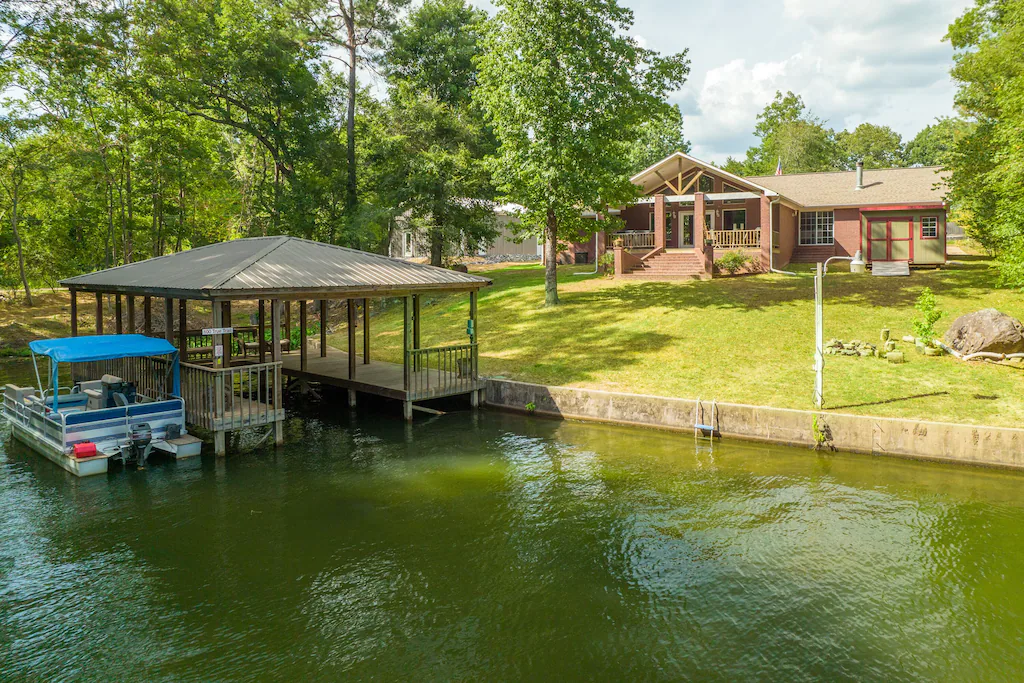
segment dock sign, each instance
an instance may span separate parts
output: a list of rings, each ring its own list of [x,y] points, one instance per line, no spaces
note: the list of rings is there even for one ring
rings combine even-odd
[[[202,334],[205,336],[222,335],[233,334],[233,327],[224,327],[222,328],[206,328],[202,330]]]

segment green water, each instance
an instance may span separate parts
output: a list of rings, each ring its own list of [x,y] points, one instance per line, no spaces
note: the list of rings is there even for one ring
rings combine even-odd
[[[411,429],[390,415],[313,407],[294,413],[286,425],[286,448],[261,447],[242,456],[153,464],[144,472],[125,471],[79,481],[10,439],[7,425],[0,426],[0,668],[2,680],[166,681],[345,680],[1020,680],[1024,675],[1024,537],[1023,476],[1011,473],[734,443],[699,446],[685,435],[533,419],[487,412],[418,420]]]

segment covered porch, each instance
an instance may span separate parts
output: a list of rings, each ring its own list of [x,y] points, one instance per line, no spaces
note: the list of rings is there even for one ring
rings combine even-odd
[[[182,361],[182,389],[188,423],[213,433],[216,453],[224,454],[226,433],[250,427],[272,426],[277,444],[283,441],[284,395],[287,382],[314,382],[348,389],[348,404],[353,406],[360,391],[402,401],[404,418],[411,421],[415,401],[467,394],[475,407],[485,386],[478,376],[477,327],[477,293],[491,282],[485,278],[291,237],[272,237],[235,240],[63,280],[71,293],[72,336],[80,334],[79,299],[83,293],[95,298],[95,333],[104,333],[104,298],[113,300],[116,333],[135,332],[168,338],[180,350]],[[470,299],[465,344],[420,349],[420,297],[436,292],[465,292]],[[371,357],[371,313],[385,299],[400,300],[403,311],[402,363],[390,363]],[[209,305],[209,328],[189,323],[189,301]],[[333,317],[345,334],[345,351],[328,346],[328,331]],[[142,381],[140,374],[129,365],[106,370],[129,381]],[[234,325],[244,307],[253,311],[244,325]],[[357,345],[357,329],[361,328],[362,346]]]

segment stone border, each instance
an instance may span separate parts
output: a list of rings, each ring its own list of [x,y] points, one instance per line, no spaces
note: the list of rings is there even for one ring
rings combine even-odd
[[[775,408],[718,402],[714,428],[724,437],[800,446],[813,446],[819,443],[825,448],[852,452],[1018,469],[1024,469],[1024,429],[990,427]],[[487,404],[511,411],[528,412],[526,405],[532,402],[536,414],[564,419],[578,419],[692,432],[697,401],[692,400],[533,384],[488,378],[486,390]],[[711,420],[711,401],[703,400],[703,422]]]

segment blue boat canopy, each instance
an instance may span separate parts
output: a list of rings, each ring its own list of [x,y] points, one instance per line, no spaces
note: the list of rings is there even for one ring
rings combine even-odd
[[[44,355],[56,362],[84,362],[126,358],[176,354],[177,350],[171,343],[164,339],[149,337],[137,334],[123,334],[121,335],[99,335],[32,341],[29,345],[33,353]]]

